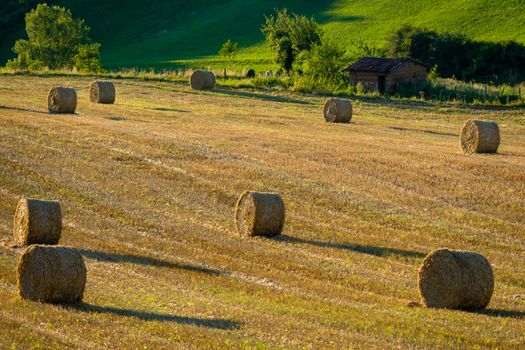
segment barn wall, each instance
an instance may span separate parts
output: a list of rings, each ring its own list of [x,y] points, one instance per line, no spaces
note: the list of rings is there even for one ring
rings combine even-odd
[[[375,73],[355,72],[351,74],[351,76],[354,84],[360,83],[368,90],[374,91],[378,91],[378,77],[381,74]]]
[[[387,76],[386,81],[386,89],[394,89],[398,82],[403,83],[417,84],[427,80],[427,68],[423,66],[409,62],[404,65],[399,69],[393,72]]]
[[[417,84],[427,80],[428,77],[427,68],[421,65],[410,62],[405,64],[399,69],[386,76],[385,83],[385,90],[395,89],[398,83],[408,83]],[[378,91],[378,76],[385,76],[379,73],[359,72],[351,72],[351,81],[354,85],[360,82],[366,89],[373,91]]]

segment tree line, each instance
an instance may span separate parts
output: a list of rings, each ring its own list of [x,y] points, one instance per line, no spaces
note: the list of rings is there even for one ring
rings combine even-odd
[[[447,33],[439,33],[435,31],[408,25],[404,25],[394,33],[388,42],[385,49],[386,54],[395,57],[412,57],[423,61],[435,67],[437,74],[442,77],[453,77],[463,81],[501,84],[504,83],[513,84],[525,81],[525,46],[513,41],[494,43],[470,40],[466,35]]]

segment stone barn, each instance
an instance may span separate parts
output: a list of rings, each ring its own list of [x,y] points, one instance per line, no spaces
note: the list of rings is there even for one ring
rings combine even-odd
[[[418,84],[428,79],[428,65],[413,58],[392,58],[364,57],[342,71],[350,73],[350,83],[354,85],[360,82],[367,90],[377,91],[382,93],[389,90],[394,90],[399,83],[408,84]]]

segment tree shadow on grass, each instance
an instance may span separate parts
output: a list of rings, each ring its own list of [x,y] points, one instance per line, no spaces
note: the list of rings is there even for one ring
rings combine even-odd
[[[224,319],[207,319],[156,313],[152,312],[127,309],[105,306],[101,306],[84,303],[80,303],[63,306],[67,309],[73,309],[77,311],[104,314],[109,314],[126,317],[135,318],[145,321],[176,322],[175,323],[218,329],[229,330],[239,329],[241,325],[241,322]]]
[[[509,318],[525,319],[525,312],[523,311],[508,310],[498,309],[481,309],[483,310],[478,310],[468,311],[470,312],[494,317]]]
[[[226,89],[215,89],[210,91],[215,93],[238,97],[243,97],[268,101],[286,103],[290,103],[303,104],[310,105],[314,103],[306,101],[299,99],[281,96],[275,95],[270,95],[262,93],[251,92]]]
[[[274,240],[295,244],[307,244],[319,247],[336,249],[349,251],[381,257],[395,256],[414,259],[419,258],[423,258],[427,255],[419,252],[396,249],[395,248],[379,247],[356,244],[343,244],[331,242],[325,242],[298,238],[285,235],[273,237]]]
[[[418,132],[436,135],[447,136],[457,137],[460,135],[456,134],[443,132],[439,132],[431,130],[417,129],[406,128],[400,127],[388,127],[391,129],[401,131],[409,131]]]
[[[223,275],[223,271],[194,265],[170,262],[154,258],[135,255],[104,252],[85,249],[78,249],[79,253],[83,256],[87,258],[103,262],[115,262],[130,263],[134,264],[170,268],[181,269],[193,272],[198,272],[216,276]]]

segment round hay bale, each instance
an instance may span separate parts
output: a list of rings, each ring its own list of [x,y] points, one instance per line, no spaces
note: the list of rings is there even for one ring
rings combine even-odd
[[[352,115],[352,105],[350,101],[345,99],[335,98],[329,98],[324,105],[324,109],[323,114],[326,122],[341,123],[347,123],[351,121]]]
[[[278,235],[282,232],[285,219],[285,206],[281,196],[277,194],[246,191],[239,198],[236,206],[235,219],[237,230],[241,236],[265,236],[270,237]]]
[[[53,87],[50,91],[48,95],[48,106],[49,112],[54,114],[63,113],[74,113],[76,109],[77,101],[77,95],[75,90],[71,88],[57,87]]]
[[[215,75],[211,72],[207,71],[197,70],[192,73],[190,77],[190,84],[192,89],[201,90],[209,90],[215,88],[216,80]]]
[[[255,70],[253,69],[249,69],[246,74],[245,77],[249,79],[251,79],[255,78],[256,74]]]
[[[473,309],[481,309],[486,307],[490,301],[494,287],[494,277],[491,265],[486,258],[479,254],[466,251],[454,251],[446,249],[438,249],[427,255],[420,268],[418,276],[419,291],[423,304],[428,307],[466,310]]]
[[[116,92],[115,85],[111,82],[92,82],[90,85],[90,101],[94,103],[108,104],[112,104],[115,102]]]
[[[461,147],[464,153],[468,154],[479,153],[496,153],[500,143],[500,133],[498,125],[494,122],[488,122],[476,120],[467,120],[465,123],[461,131]]]
[[[60,205],[58,201],[52,201],[33,199],[21,199],[17,206],[14,218],[13,237],[15,244],[19,246],[24,246],[34,244],[43,244],[54,245],[58,243],[61,236],[62,217]]]
[[[17,282],[19,294],[23,299],[51,303],[72,303],[81,301],[84,293],[86,281],[86,268],[83,258],[75,249],[59,246],[32,245],[28,247],[19,259],[17,269]]]

